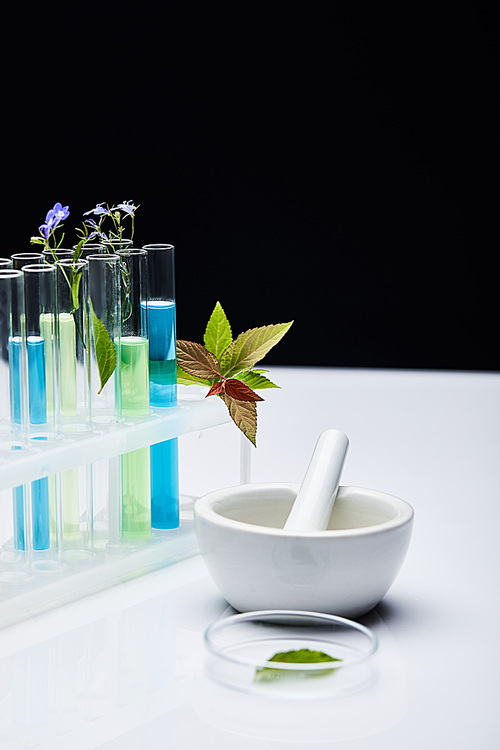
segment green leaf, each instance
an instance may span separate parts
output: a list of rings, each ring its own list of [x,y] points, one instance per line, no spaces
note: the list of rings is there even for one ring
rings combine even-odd
[[[204,341],[205,347],[219,359],[222,353],[232,342],[232,332],[231,327],[222,306],[217,302],[209,320],[207,324],[204,336]]]
[[[73,261],[75,262],[80,259],[80,257],[83,251],[83,248],[86,243],[86,242],[85,238],[82,238],[78,243],[75,249],[73,256]]]
[[[95,314],[93,308],[92,303],[89,299],[90,315],[92,326],[95,353],[100,379],[100,388],[98,392],[100,394],[116,368],[117,360],[115,348],[104,325]]]
[[[194,376],[184,372],[180,366],[177,366],[177,383],[183,385],[193,385],[197,384],[211,387],[213,383],[213,380]]]
[[[283,337],[292,325],[293,321],[287,323],[271,325],[251,329],[240,334],[227,348],[221,356],[221,371],[223,376],[231,376],[237,372],[245,370],[251,370]]]
[[[269,659],[268,663],[308,664],[337,662],[342,661],[321,651],[315,651],[308,649],[299,649],[286,652],[279,652]],[[260,669],[256,670],[255,681],[267,682],[287,678],[324,676],[328,674],[332,674],[335,670],[334,668],[317,670],[297,670],[289,671],[281,669],[278,667],[265,667]]]
[[[237,427],[241,430],[254,446],[256,445],[257,419],[257,411],[255,401],[241,401],[229,396],[226,392],[222,392],[219,397],[223,400],[228,408],[230,415]]]
[[[74,272],[72,268],[71,275],[71,291],[73,308],[75,311],[79,309],[79,292],[80,284],[82,277],[82,272],[78,271]]]
[[[253,389],[280,388],[280,386],[276,385],[269,379],[256,370],[248,371],[237,373],[234,377],[244,382]]]

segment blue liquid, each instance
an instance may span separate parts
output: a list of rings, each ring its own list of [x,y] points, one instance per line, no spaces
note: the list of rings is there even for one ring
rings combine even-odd
[[[151,300],[147,304],[147,327],[149,343],[149,373],[150,405],[154,407],[171,407],[177,405],[176,323],[176,309],[174,301]],[[178,440],[174,438],[150,447],[151,481],[151,526],[157,529],[171,529],[179,527]],[[143,312],[146,305],[142,304]]]
[[[14,337],[9,342],[8,350],[9,360],[10,396],[11,422],[15,425],[21,425],[21,364],[20,360],[22,348],[21,343],[21,337]],[[13,489],[13,511],[14,533],[14,545],[16,549],[24,550],[24,487],[20,486]],[[17,446],[13,450],[21,450]]]
[[[29,336],[27,340],[28,370],[29,410],[29,422],[33,425],[45,424],[47,420],[46,379],[45,358],[45,340],[39,336]]]
[[[18,336],[11,339],[8,346],[9,366],[10,392],[11,422],[15,425],[21,425],[21,364],[20,360],[21,352],[21,337]]]
[[[36,336],[30,336],[27,340],[29,408],[29,419],[31,424],[44,424],[47,420],[45,368],[45,342],[43,338]],[[33,550],[50,549],[49,490],[48,477],[31,482]],[[20,339],[14,339],[11,343],[11,418],[14,423],[20,423],[21,406],[20,397],[20,359],[21,343]],[[21,485],[13,490],[14,518],[14,543],[17,549],[25,550],[24,527],[24,489]]]
[[[151,524],[154,529],[171,529],[179,527],[179,494],[178,471],[178,441],[176,437],[170,440],[150,446],[151,470]]]
[[[150,405],[158,407],[175,406],[177,402],[176,332],[176,311],[175,302],[171,301],[154,300],[147,303],[147,326],[149,345]],[[142,303],[143,314],[146,306]]]

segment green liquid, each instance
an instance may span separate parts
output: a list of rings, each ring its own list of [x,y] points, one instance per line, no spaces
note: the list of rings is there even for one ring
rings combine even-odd
[[[150,449],[147,447],[122,455],[122,513],[123,537],[130,539],[138,539],[150,537],[151,532],[151,509],[150,486]]]
[[[61,479],[62,481],[62,511],[63,539],[70,540],[77,540],[80,536],[80,529],[79,496],[80,492],[79,485],[79,474],[78,469],[71,469],[62,473]]]
[[[57,395],[54,393],[55,387],[55,373],[53,359],[54,331],[54,315],[51,313],[42,313],[39,320],[41,337],[45,340],[45,367],[46,389],[46,399],[47,417],[54,418],[54,397]]]
[[[150,457],[150,449],[147,447],[122,455],[122,527],[124,539],[140,539],[149,537],[151,533]],[[149,414],[149,355],[148,340],[138,337],[122,337],[120,345],[121,371],[121,394],[122,414],[128,416]]]
[[[61,472],[62,511],[62,537],[63,541],[74,541],[80,539],[80,519],[79,498],[80,494],[79,481],[79,472],[77,468]],[[49,477],[50,526],[51,536],[55,541],[57,533],[57,525],[56,514],[57,510],[56,499],[56,490],[54,477]]]
[[[72,313],[59,313],[59,320],[60,382],[60,395],[61,417],[68,417],[76,416],[78,412],[77,401],[76,346],[76,327]],[[80,535],[79,480],[78,469],[72,469],[62,473],[61,477],[62,503],[62,530],[63,540],[73,541],[78,540]]]
[[[149,363],[148,342],[146,338],[132,337],[122,337],[120,345],[121,373],[121,394],[122,414],[126,416],[143,415],[149,414]]]
[[[61,416],[76,416],[77,412],[77,390],[76,367],[76,328],[73,316],[69,313],[61,313],[59,316],[59,331],[60,365],[61,372],[60,383],[60,390]]]

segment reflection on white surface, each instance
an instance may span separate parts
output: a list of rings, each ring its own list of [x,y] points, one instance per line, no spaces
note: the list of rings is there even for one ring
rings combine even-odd
[[[175,598],[171,592],[169,597],[157,597],[125,609],[116,616],[104,617],[19,651],[0,661],[0,746],[6,750],[37,747],[53,750],[60,748],[93,748],[179,703],[187,694],[181,690],[185,675],[176,673],[176,615]]]
[[[132,750],[150,740],[154,747],[190,750],[196,747],[234,748],[235,734],[242,744],[258,741],[286,743],[307,742],[323,743],[378,733],[399,721],[407,711],[406,679],[392,635],[378,615],[372,613],[369,625],[380,639],[375,681],[368,688],[346,696],[303,702],[298,713],[296,701],[262,699],[217,685],[204,673],[203,627],[227,613],[227,606],[217,595],[203,606],[201,593],[212,592],[211,583],[194,560],[189,562],[199,575],[191,582],[178,578],[179,586],[174,586],[179,565],[156,575],[156,586],[140,594],[145,583],[132,581],[130,606],[115,609],[103,593],[92,605],[95,616],[82,624],[79,609],[70,621],[70,626],[38,640],[26,626],[32,641],[0,656],[0,745],[3,750],[89,750],[96,747],[105,750]],[[169,584],[160,596],[158,582]],[[107,596],[119,596],[117,590]]]

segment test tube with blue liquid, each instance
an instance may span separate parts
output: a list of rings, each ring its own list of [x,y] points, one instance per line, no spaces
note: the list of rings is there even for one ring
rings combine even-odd
[[[159,243],[142,246],[148,252],[148,296],[147,305],[143,303],[143,314],[146,313],[149,344],[149,371],[150,405],[155,408],[172,407],[177,405],[176,321],[175,271],[174,262],[175,249],[173,245]],[[178,438],[173,438],[150,446],[151,468],[151,505],[152,527],[158,529],[171,529],[179,527]]]
[[[3,264],[0,268],[0,436],[2,451],[21,450],[27,446],[27,376],[24,295],[24,278],[22,272]],[[30,550],[25,550],[24,539],[24,525],[30,525],[30,521],[26,522],[25,514],[29,514],[30,509],[24,498],[29,489],[24,486],[12,489],[13,497],[12,533],[14,550],[27,552],[24,559],[28,559]],[[2,528],[2,539],[7,531]]]
[[[149,416],[149,352],[147,332],[147,316],[143,314],[143,307],[147,301],[147,253],[143,250],[118,251],[122,281],[121,288],[121,330],[119,360],[120,372],[120,392],[116,397],[121,403],[121,413],[123,418]],[[149,538],[151,534],[150,465],[150,448],[146,447],[122,455],[122,533],[125,540],[139,540]]]
[[[31,505],[28,501],[28,495],[32,487],[22,485],[13,489],[14,520],[14,543],[17,549],[25,551],[25,537],[24,533],[26,516],[29,512],[31,518]],[[11,255],[11,267],[20,272],[24,266],[44,263],[44,253],[30,252],[22,252]],[[13,382],[19,382],[20,372],[22,365],[22,356],[23,349],[21,336],[18,332],[13,338],[11,344],[12,349],[11,356],[13,371]],[[13,419],[18,420],[20,412],[20,394],[15,387],[11,392],[11,402]],[[23,310],[22,317],[23,337],[25,334],[24,291],[23,292]],[[31,522],[25,526],[31,526]],[[31,544],[31,535],[29,540]]]
[[[27,353],[28,395],[28,428],[30,437],[42,440],[53,438],[60,430],[59,420],[58,323],[56,299],[56,266],[44,263],[23,266]],[[34,551],[49,550],[51,546],[50,523],[50,483],[54,478],[45,477],[31,482],[32,547]]]

